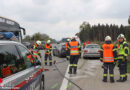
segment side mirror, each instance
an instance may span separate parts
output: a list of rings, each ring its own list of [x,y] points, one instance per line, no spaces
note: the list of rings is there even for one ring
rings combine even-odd
[[[23,34],[26,35],[26,32],[25,28],[24,28],[21,27],[19,28],[23,30]]]

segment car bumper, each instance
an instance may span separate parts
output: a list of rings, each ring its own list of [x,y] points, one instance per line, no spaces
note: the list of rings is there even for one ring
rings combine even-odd
[[[100,54],[83,54],[83,57],[100,57]]]

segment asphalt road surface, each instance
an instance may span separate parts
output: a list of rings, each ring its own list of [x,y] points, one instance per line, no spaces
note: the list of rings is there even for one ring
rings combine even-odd
[[[129,90],[130,88],[130,73],[128,76],[128,81],[123,83],[116,82],[114,83],[110,83],[108,77],[108,82],[106,83],[102,82],[103,71],[102,67],[101,69],[102,63],[97,59],[80,59],[78,64],[78,68],[77,75],[69,75],[68,72],[68,67],[69,63],[65,58],[53,57],[53,62],[55,59],[57,63],[56,64],[58,68],[61,72],[64,75],[80,87],[81,87],[82,90]],[[56,68],[54,64],[53,66],[44,66],[44,68],[48,68],[50,70],[45,72],[44,71],[45,77],[45,90],[80,90],[80,89],[76,87],[73,83],[70,82],[60,75],[60,74]],[[115,80],[119,79],[119,72],[117,67],[115,67]],[[42,61],[44,65],[44,58],[42,58]]]

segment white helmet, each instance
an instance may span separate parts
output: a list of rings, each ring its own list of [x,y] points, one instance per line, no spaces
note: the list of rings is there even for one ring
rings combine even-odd
[[[70,40],[71,39],[67,39],[68,43]]]
[[[105,39],[105,41],[111,41],[111,37],[110,36],[106,36]]]
[[[49,40],[47,40],[47,44],[51,43],[51,41]]]
[[[117,39],[122,38],[125,40],[125,38],[124,34],[120,34],[117,38]]]
[[[41,41],[38,40],[35,42],[39,45],[41,45]]]

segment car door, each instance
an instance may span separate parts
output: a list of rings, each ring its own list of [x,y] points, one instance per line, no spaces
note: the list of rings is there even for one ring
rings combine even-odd
[[[4,79],[3,80],[3,81],[0,85],[0,87],[1,85],[0,90],[6,90],[15,89],[19,89],[20,85],[18,88],[17,85],[22,83],[22,84],[26,82],[24,82],[24,78],[26,78],[26,77],[25,73],[20,73],[23,72],[24,72],[25,68],[26,69],[24,61],[21,59],[19,54],[15,45],[11,44],[1,44],[0,47],[0,78]]]
[[[26,82],[27,83],[23,85],[20,89],[21,90],[26,90],[24,89],[31,90],[42,90],[42,86],[41,88],[42,84],[42,77],[43,73],[42,75],[42,69],[40,63],[39,65],[40,61],[34,59],[32,55],[27,48],[26,48],[23,46],[19,45],[17,46],[21,57],[24,61],[25,62],[26,70],[23,70],[25,71],[21,73],[25,73],[25,78],[24,78]],[[30,56],[31,54],[31,58],[27,58],[29,54]],[[31,61],[29,60],[33,60],[33,62]]]

